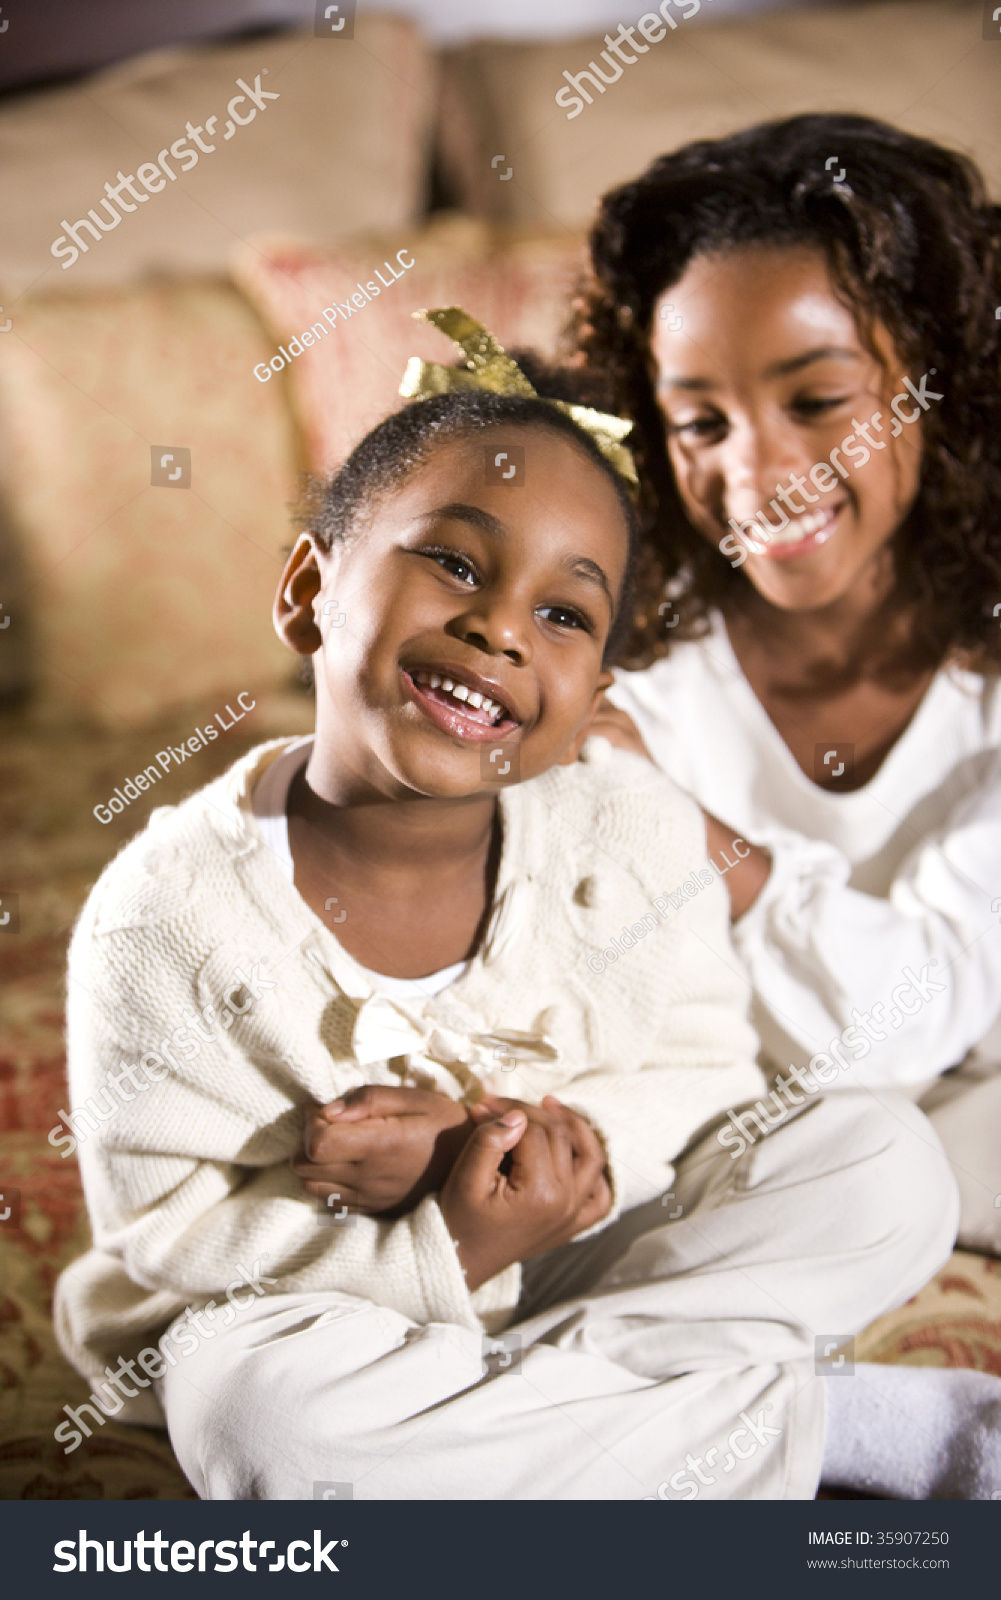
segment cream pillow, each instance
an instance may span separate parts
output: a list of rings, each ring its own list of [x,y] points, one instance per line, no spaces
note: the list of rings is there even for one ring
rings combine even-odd
[[[9,315],[15,293],[31,285],[62,290],[125,282],[141,274],[224,272],[234,242],[266,228],[324,240],[375,227],[400,227],[418,215],[423,203],[425,156],[435,92],[434,62],[414,25],[402,18],[359,16],[353,40],[331,41],[296,31],[220,46],[178,49],[146,55],[70,87],[25,96],[0,107],[0,285]]]
[[[114,725],[143,723],[184,702],[236,704],[235,695],[278,686],[292,677],[292,661],[274,636],[269,613],[290,532],[288,505],[295,477],[294,440],[281,394],[254,383],[249,368],[267,352],[259,322],[231,285],[204,282],[140,287],[89,295],[25,297],[17,313],[17,330],[0,346],[0,431],[8,447],[5,496],[29,571],[22,606],[30,608],[40,710],[49,716],[76,715]],[[164,453],[175,457],[153,484],[153,467]],[[170,483],[188,451],[191,472]]]
[[[720,137],[747,125],[803,112],[838,111],[874,115],[975,157],[996,193],[1001,195],[1001,44],[982,39],[983,6],[976,0],[919,0],[774,13],[747,20],[708,21],[705,12],[691,25],[700,0],[666,0],[661,10],[677,22],[630,63],[618,65],[622,75],[602,88],[581,79],[584,95],[575,92],[566,75],[578,79],[593,59],[609,80],[615,73],[603,57],[604,37],[593,36],[544,44],[477,43],[447,56],[437,134],[446,171],[465,208],[479,217],[541,225],[585,226],[604,191],[639,174],[652,159],[694,139]],[[656,37],[657,4],[650,0],[647,27],[651,40]]]
[[[267,359],[247,368],[246,381],[253,391],[287,389],[305,441],[305,456],[315,471],[336,467],[371,427],[402,404],[397,392],[410,354],[448,363],[457,358],[457,348],[437,331],[414,321],[411,313],[421,308],[458,304],[489,327],[502,344],[552,352],[568,316],[570,295],[584,264],[582,239],[568,234],[527,235],[517,230],[492,230],[462,218],[444,218],[421,230],[409,229],[321,252],[277,240],[255,240],[235,255],[233,274],[270,330],[273,343]]]

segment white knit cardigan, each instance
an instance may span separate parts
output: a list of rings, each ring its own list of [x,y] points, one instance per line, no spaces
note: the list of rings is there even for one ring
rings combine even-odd
[[[288,1166],[308,1109],[365,1082],[429,1084],[456,1098],[474,1099],[484,1088],[535,1103],[551,1091],[591,1120],[607,1149],[615,1204],[606,1221],[670,1188],[674,1159],[700,1127],[763,1090],[747,1013],[748,985],[730,947],[726,888],[705,865],[705,837],[700,810],[649,764],[591,739],[582,761],[499,793],[503,843],[493,912],[483,947],[453,986],[418,1007],[380,994],[289,883],[257,830],[248,799],[257,778],[291,741],[262,745],[178,807],[162,808],[103,872],[80,917],[70,949],[68,1021],[70,1085],[94,1245],[59,1277],[55,1322],[63,1351],[90,1382],[155,1338],[187,1305],[201,1305],[247,1274],[265,1274],[274,1292],[338,1290],[395,1308],[419,1323],[447,1321],[494,1331],[510,1319],[519,1294],[520,1268],[509,1268],[470,1296],[434,1195],[401,1220],[331,1223]],[[210,1042],[198,1043],[184,1018],[196,1012]]]

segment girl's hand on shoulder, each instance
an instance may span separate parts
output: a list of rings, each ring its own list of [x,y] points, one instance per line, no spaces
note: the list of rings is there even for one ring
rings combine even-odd
[[[443,1217],[456,1244],[469,1289],[473,1290],[510,1265],[543,1253],[565,1243],[606,1214],[611,1203],[603,1150],[589,1128],[594,1147],[574,1156],[576,1115],[552,1100],[546,1118],[528,1115],[534,1108],[517,1105],[477,1127],[457,1161],[439,1199]]]
[[[432,1091],[369,1085],[349,1092],[341,1099],[314,1110],[307,1120],[300,1149],[290,1162],[308,1194],[324,1199],[334,1195],[351,1210],[375,1215],[402,1214],[414,1208],[427,1193],[440,1189],[474,1127],[464,1106]]]
[[[722,852],[729,862],[725,883],[730,900],[731,921],[735,922],[747,912],[768,880],[772,864],[770,854],[759,846],[749,844],[732,827],[727,827],[711,814],[704,811],[708,856]],[[731,851],[734,859],[730,860]]]
[[[588,728],[588,735],[604,737],[614,746],[642,756],[648,760],[652,759],[631,717],[603,695],[599,701]]]

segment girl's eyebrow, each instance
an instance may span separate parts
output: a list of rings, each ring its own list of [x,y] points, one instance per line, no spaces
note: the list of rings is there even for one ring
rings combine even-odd
[[[504,523],[481,508],[460,502],[452,502],[425,513],[417,520],[448,519],[466,522],[495,537],[502,538],[507,536],[508,531]]]
[[[615,608],[615,601],[606,575],[599,565],[589,558],[581,556],[569,556],[564,564],[572,574],[596,585],[603,591],[608,601],[610,609],[614,614]]]
[[[793,373],[814,362],[827,359],[858,360],[864,353],[858,349],[827,345],[812,349],[798,356],[777,362],[766,369],[765,376],[783,376]]]
[[[496,537],[507,538],[508,530],[501,521],[481,508],[459,502],[453,502],[423,514],[420,521],[444,518],[467,522]],[[570,555],[562,563],[569,572],[601,588],[614,614],[615,601],[607,576],[598,564],[588,557]]]
[[[768,378],[790,375],[817,361],[832,359],[856,361],[864,354],[861,350],[827,345],[814,348],[794,357],[775,362],[764,370],[763,377]],[[665,376],[658,381],[658,389],[674,388],[689,391],[708,391],[715,387],[714,380],[704,377]]]

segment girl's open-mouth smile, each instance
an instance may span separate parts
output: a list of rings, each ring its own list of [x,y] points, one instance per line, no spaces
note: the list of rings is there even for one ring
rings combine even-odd
[[[467,670],[442,666],[403,669],[403,677],[411,698],[435,725],[452,736],[475,742],[492,742],[509,737],[521,724],[506,704],[498,698],[496,686]]]
[[[847,501],[820,511],[803,513],[791,519],[787,526],[763,536],[761,540],[754,542],[754,552],[774,561],[785,562],[807,554],[823,545],[833,536]]]

